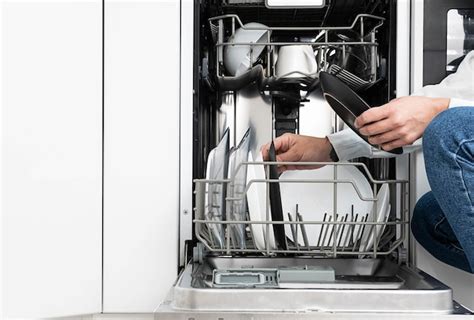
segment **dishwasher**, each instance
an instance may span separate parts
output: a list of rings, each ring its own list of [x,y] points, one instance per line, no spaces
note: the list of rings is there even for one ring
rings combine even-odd
[[[339,132],[347,128],[324,100],[318,74],[323,71],[336,77],[356,92],[371,106],[381,105],[397,97],[397,68],[403,68],[397,58],[397,1],[371,0],[349,1],[336,0],[318,1],[224,0],[194,2],[193,205],[193,239],[186,242],[184,265],[173,288],[157,310],[156,319],[316,319],[324,318],[393,319],[424,318],[447,319],[474,318],[471,312],[453,300],[452,289],[413,265],[414,241],[410,234],[410,212],[414,204],[409,153],[398,159],[391,157],[360,158],[349,161],[321,163],[278,163],[301,168],[275,175],[276,161],[262,161],[259,155],[261,146],[286,133],[320,136]],[[309,67],[284,56],[291,50],[299,55],[309,52]],[[217,168],[213,174],[208,172],[211,165]]]

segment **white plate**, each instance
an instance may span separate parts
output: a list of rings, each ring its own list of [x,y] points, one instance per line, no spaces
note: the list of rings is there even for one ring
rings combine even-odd
[[[228,178],[232,180],[227,187],[227,197],[239,199],[228,202],[226,208],[226,218],[230,221],[242,221],[247,220],[247,205],[245,199],[245,192],[247,177],[247,166],[241,164],[248,160],[248,158],[251,132],[249,128],[237,147],[233,149],[229,157],[229,167]],[[232,237],[236,246],[243,249],[246,247],[245,241],[246,230],[246,224],[232,224],[230,229],[232,230]]]
[[[247,194],[247,198],[250,221],[266,221],[266,205],[267,201],[266,184],[267,183],[257,182],[250,184]],[[258,250],[262,250],[266,249],[265,237],[267,229],[267,225],[263,224],[251,224],[250,227],[254,238],[254,242]],[[253,180],[261,180],[265,179],[264,165],[249,165],[247,175],[247,185]],[[276,249],[276,246],[273,231],[273,227],[271,224],[269,227],[270,232],[268,237],[270,249]],[[259,155],[255,160],[255,162],[263,162],[262,157],[260,153]],[[248,159],[249,163],[254,161],[251,153],[249,153]],[[269,210],[269,222],[271,219],[271,213]]]
[[[208,180],[212,179],[211,178],[211,172],[213,165],[214,156],[215,150],[211,150],[208,156],[207,162],[205,179]],[[208,210],[209,204],[209,198],[210,184],[206,184],[205,187],[206,194],[205,201],[205,209]]]
[[[214,157],[215,149],[211,150],[208,156],[206,170],[206,177],[205,175],[206,180],[209,180],[211,176],[212,165]],[[208,186],[209,185],[206,185],[206,191]],[[205,200],[207,201],[208,199],[206,198]]]
[[[377,194],[377,209],[376,222],[386,222],[389,216],[390,210],[390,198],[389,185],[385,183],[380,189]],[[359,252],[363,252],[371,250],[374,243],[374,235],[373,228],[367,224],[361,237],[361,243],[359,248]],[[379,237],[384,230],[385,225],[377,225],[375,228],[375,234],[377,238]],[[373,221],[373,209],[367,219],[368,223]]]
[[[223,195],[221,190],[221,186],[213,184],[206,184],[205,211],[205,219],[217,221],[222,220],[222,212],[219,207],[221,201],[220,199]],[[216,224],[208,224],[211,231],[213,240],[218,247],[222,247],[224,234],[222,225]],[[206,179],[211,180],[216,179],[215,174],[215,163],[216,149],[212,149],[209,154],[207,162]]]
[[[296,204],[298,204],[298,211],[302,216],[304,221],[323,221],[324,214],[333,215],[333,200],[334,191],[332,183],[282,183],[281,180],[309,179],[314,180],[334,180],[334,166],[326,166],[319,169],[313,170],[304,170],[286,171],[280,177],[280,185],[284,217],[288,221],[288,213],[292,215],[292,220],[296,220]],[[364,216],[370,212],[373,202],[361,200],[352,184],[348,183],[339,183],[337,187],[337,212],[339,216],[338,222],[347,214],[350,222],[351,214],[351,206],[354,205],[354,220],[356,215]],[[372,190],[367,180],[361,172],[354,166],[337,166],[337,179],[351,181],[357,186],[363,198],[373,198]],[[322,227],[319,223],[314,225],[305,225],[309,245],[314,246],[324,244],[324,245],[332,245],[333,241],[328,241],[332,232],[332,225],[327,225],[323,230],[323,235],[320,237]],[[348,245],[349,239],[348,234],[350,231],[347,225],[342,232],[338,230],[338,243]],[[290,228],[287,224],[285,228],[287,236],[294,241],[293,236]],[[304,245],[301,229],[299,229],[297,238],[300,245]],[[324,236],[326,233],[326,238],[324,243],[319,242]],[[357,233],[357,228],[355,228],[354,237]]]
[[[213,185],[206,183],[205,188],[206,195],[204,198],[204,204],[205,202],[204,209],[205,211],[204,216],[205,214],[204,219],[208,219],[211,213],[211,207],[210,202],[211,198],[210,195],[212,191],[213,193]],[[214,156],[215,150],[213,150],[215,149],[211,150],[208,156],[207,162],[205,179],[210,181],[211,177],[211,172],[213,165]],[[214,237],[215,235],[216,231],[213,230],[212,232]],[[212,226],[209,225],[209,227],[212,231]]]
[[[207,162],[206,179],[213,180],[221,180],[226,178],[227,171],[225,172],[228,160],[229,136],[229,131],[226,130],[219,144],[209,153]],[[206,187],[207,196],[205,198],[205,220],[222,221],[225,213],[224,208],[225,204],[224,195],[224,188],[222,184],[208,184]],[[222,248],[224,244],[224,227],[220,224],[209,224],[209,228],[211,231],[211,236],[214,243],[217,247]]]

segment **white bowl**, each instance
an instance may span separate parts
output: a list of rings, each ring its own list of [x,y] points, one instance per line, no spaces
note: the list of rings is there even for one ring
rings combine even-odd
[[[315,77],[318,75],[318,69],[316,59],[311,45],[289,45],[287,46],[283,46],[279,49],[278,58],[276,64],[276,77],[286,78]]]
[[[227,45],[224,50],[224,65],[227,71],[233,76],[237,76],[243,73],[251,67],[251,61],[254,63],[263,51],[265,47],[264,45],[258,46],[253,46],[253,52],[250,45]],[[268,27],[259,23],[252,22],[244,25],[244,27],[237,29],[234,35],[229,38],[228,42],[233,43],[257,43],[268,42],[267,34],[268,30],[248,30],[244,28],[260,28],[265,29]]]

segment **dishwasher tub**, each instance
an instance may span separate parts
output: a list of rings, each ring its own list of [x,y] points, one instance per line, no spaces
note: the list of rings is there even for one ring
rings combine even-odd
[[[216,319],[226,319],[233,315],[239,314],[245,319],[244,315],[259,315],[264,319],[266,315],[275,319],[281,316],[283,320],[288,313],[308,316],[317,314],[372,315],[377,314],[379,319],[382,315],[388,316],[399,315],[398,319],[407,316],[427,317],[431,319],[456,317],[457,320],[463,314],[470,319],[474,319],[471,314],[453,301],[451,289],[422,271],[399,265],[386,259],[344,259],[284,258],[257,257],[253,258],[223,257],[207,257],[201,264],[189,263],[178,279],[169,296],[158,309],[159,314],[166,315],[171,319],[196,319],[200,315],[207,320],[219,315]],[[336,285],[329,289],[307,288],[289,289],[273,288],[269,289],[255,288],[214,288],[211,281],[205,281],[211,277],[213,270],[219,270],[245,268],[269,268],[274,266],[287,267],[330,267],[334,269],[337,279],[351,276],[353,287],[342,286],[338,289]],[[395,277],[402,280],[402,285],[397,289],[386,289],[384,279],[392,279]],[[358,277],[363,281],[372,282],[372,288],[357,289]]]

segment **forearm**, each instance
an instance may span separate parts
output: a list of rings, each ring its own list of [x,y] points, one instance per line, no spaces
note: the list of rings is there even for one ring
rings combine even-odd
[[[467,89],[461,92],[455,91],[461,86],[460,82],[464,77],[452,75],[438,85],[426,86],[414,94],[414,96],[425,96],[428,103],[421,109],[419,109],[420,114],[427,112],[426,120],[428,125],[430,121],[440,113],[448,109],[463,106],[474,106],[474,89],[470,83],[472,95],[467,94]],[[328,135],[328,140],[330,141],[340,160],[349,160],[354,158],[363,157],[373,158],[377,157],[391,157],[394,155],[372,147],[351,130],[347,129],[334,134]],[[410,152],[417,149],[421,146],[421,138],[422,130],[415,139],[411,138],[409,145],[404,146],[404,153]],[[379,138],[374,137],[370,142],[374,144],[379,144]],[[461,94],[465,95],[467,99],[463,99],[455,98]],[[408,113],[413,112],[411,107]],[[464,87],[467,84],[463,83]]]

